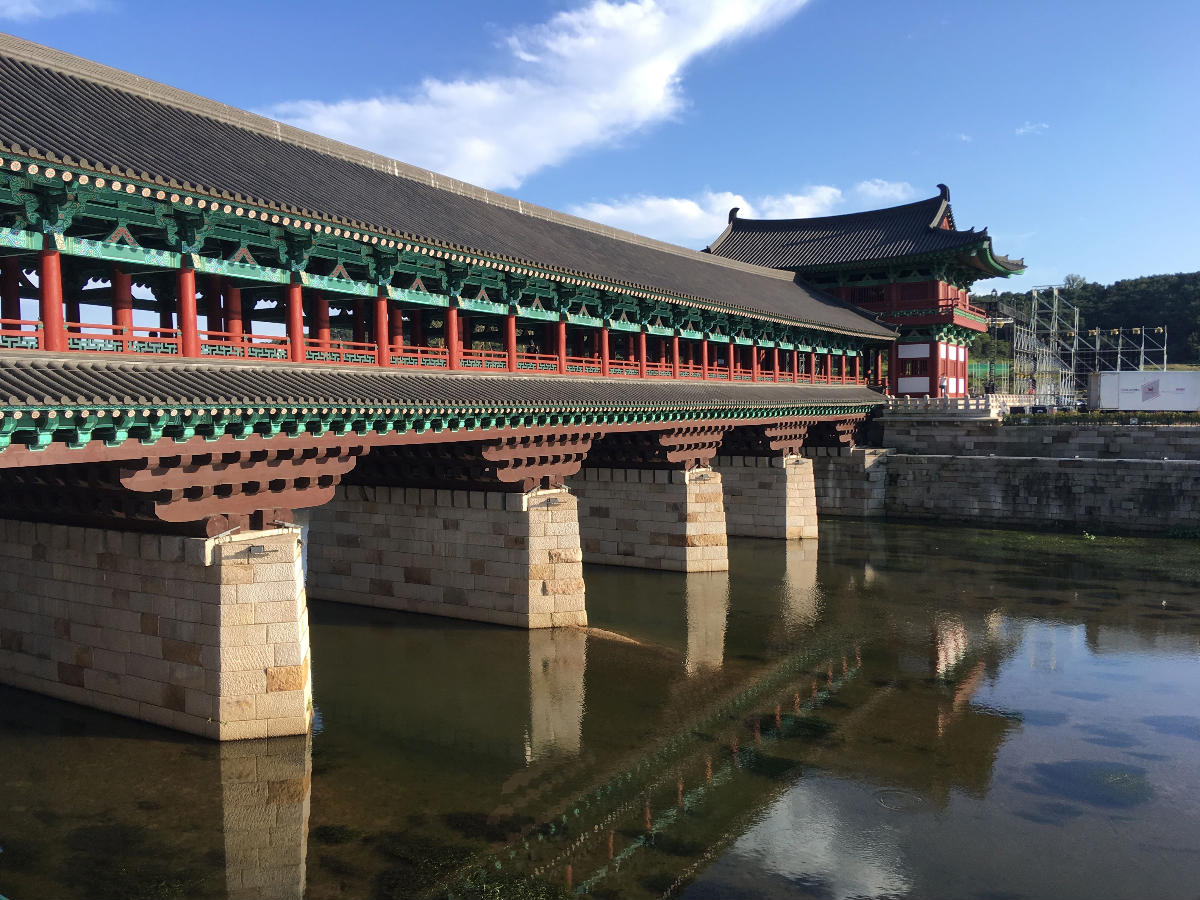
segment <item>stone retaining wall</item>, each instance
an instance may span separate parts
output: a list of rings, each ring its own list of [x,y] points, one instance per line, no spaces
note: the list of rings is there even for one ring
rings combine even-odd
[[[300,568],[298,531],[291,529],[251,532],[216,539],[184,538],[0,519],[0,682],[176,729],[222,740],[307,733],[311,716],[311,682],[306,598]]]
[[[1184,425],[1004,425],[996,421],[926,421],[889,417],[882,420],[884,445],[905,454],[1072,458],[1129,459],[1200,459],[1200,427]]]
[[[804,449],[804,455],[812,460],[817,512],[819,516],[833,515],[837,516],[876,517],[884,515],[887,486],[885,476],[890,450],[871,448],[814,447]]]
[[[1082,530],[1092,529],[1132,533],[1160,533],[1177,526],[1200,525],[1200,461],[1106,460],[918,455],[892,454],[887,457],[886,514],[891,517],[960,521],[983,525],[1060,527]]]
[[[721,474],[708,467],[698,467],[688,470],[596,468],[585,468],[567,483],[579,499],[579,524],[584,560],[593,563],[688,572],[728,570],[727,538]]]
[[[578,516],[576,498],[566,490],[539,490],[529,494],[388,487],[340,486],[333,501],[311,511],[309,523],[308,578],[313,597],[338,601],[531,628],[586,624]]]
[[[815,539],[818,535],[817,509],[812,460],[799,456],[720,456],[713,461],[714,468],[721,474],[727,535],[786,539]]]

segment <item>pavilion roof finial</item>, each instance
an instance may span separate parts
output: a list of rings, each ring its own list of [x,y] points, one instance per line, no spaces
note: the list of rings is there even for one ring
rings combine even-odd
[[[737,217],[737,213],[739,212],[740,208],[735,206],[730,209],[728,214],[727,223],[732,224]]]
[[[939,183],[937,186],[940,192],[940,197],[942,201],[949,202],[950,198],[950,193],[947,185]]]

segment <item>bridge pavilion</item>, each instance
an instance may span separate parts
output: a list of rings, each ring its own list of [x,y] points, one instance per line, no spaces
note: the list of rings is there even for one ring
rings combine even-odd
[[[967,394],[969,346],[988,327],[985,312],[969,302],[969,290],[977,280],[1023,273],[1025,263],[995,253],[987,229],[957,231],[947,186],[939,185],[939,194],[925,200],[889,208],[834,216],[779,220],[746,220],[731,209],[727,228],[707,249],[713,255],[793,272],[801,279],[867,311],[899,329],[899,341],[889,350],[888,383],[892,395],[958,397]]]
[[[13,37],[0,37],[0,494],[0,681],[220,739],[305,732],[312,713],[305,587],[323,598],[535,628],[586,623],[582,560],[700,573],[728,568],[727,533],[797,539],[817,533],[810,448],[848,446],[880,397],[881,358],[896,334],[844,300],[787,272],[676,247],[534,206]],[[309,510],[306,564],[294,515]]]

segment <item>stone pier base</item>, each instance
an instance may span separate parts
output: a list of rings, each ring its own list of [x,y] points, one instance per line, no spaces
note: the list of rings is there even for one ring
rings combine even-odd
[[[312,715],[307,611],[297,529],[276,529],[209,539],[143,534],[0,519],[0,682],[168,727],[221,740],[307,733]]]
[[[686,470],[599,468],[586,468],[567,482],[579,499],[579,524],[584,560],[594,563],[687,572],[724,571],[729,568],[721,474],[706,466]]]
[[[812,460],[800,456],[719,456],[714,461],[714,467],[720,472],[724,495],[726,526],[729,535],[786,539],[815,539],[818,535],[816,495]]]
[[[459,491],[393,487],[341,486],[332,502],[312,510],[309,527],[308,578],[313,596],[323,599],[530,628],[587,625],[576,498],[565,489],[537,490],[527,494],[486,491]]]

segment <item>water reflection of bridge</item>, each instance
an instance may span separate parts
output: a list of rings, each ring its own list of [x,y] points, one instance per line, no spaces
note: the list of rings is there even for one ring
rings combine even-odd
[[[991,566],[948,615],[906,602],[937,585],[938,572],[909,570],[900,555],[889,566],[870,544],[881,532],[854,526],[864,544],[848,555],[846,540],[825,544],[818,558],[758,542],[734,542],[731,576],[654,576],[640,585],[654,589],[662,620],[641,616],[618,572],[598,568],[587,573],[607,601],[604,625],[639,640],[634,644],[565,631],[547,644],[524,632],[485,630],[512,640],[473,643],[473,625],[426,628],[429,620],[320,606],[315,638],[340,666],[327,669],[315,692],[326,722],[314,756],[306,739],[198,747],[96,713],[64,706],[50,733],[91,735],[84,741],[56,740],[49,758],[36,734],[22,740],[17,724],[47,716],[7,703],[3,747],[12,779],[3,789],[12,806],[54,812],[36,823],[28,812],[10,819],[51,846],[74,848],[98,808],[87,783],[101,781],[92,758],[103,759],[108,779],[138,781],[132,773],[171,772],[169,778],[136,788],[104,820],[122,828],[147,827],[185,845],[130,842],[131,860],[153,853],[179,862],[180,872],[219,859],[224,889],[239,897],[299,894],[307,881],[328,880],[338,862],[361,869],[346,882],[364,894],[384,861],[361,850],[364,842],[323,843],[332,827],[349,821],[371,837],[403,831],[405,816],[431,811],[421,830],[471,854],[438,876],[458,885],[482,862],[507,874],[564,881],[616,890],[653,878],[685,878],[741,833],[749,817],[782,800],[783,792],[813,768],[862,779],[943,804],[952,791],[987,792],[996,751],[1016,722],[976,704],[975,693],[1045,606],[1025,607],[997,599],[1016,574]],[[30,802],[19,785],[42,763],[66,774],[54,798]],[[449,830],[442,819],[476,810],[479,834]],[[10,894],[45,894],[29,884],[56,884],[57,859],[42,872],[49,882],[16,881]],[[1134,630],[1141,640],[1157,639],[1163,626],[1147,621]],[[399,678],[416,678],[424,691],[397,693]],[[167,826],[187,808],[190,823],[177,835]],[[1101,624],[1096,640],[1107,643],[1118,630]],[[136,741],[120,738],[123,728],[138,729]],[[942,577],[958,564],[952,555],[940,569]],[[505,854],[519,848],[520,868]],[[50,703],[22,694],[27,705]],[[310,818],[322,839],[308,835]]]

